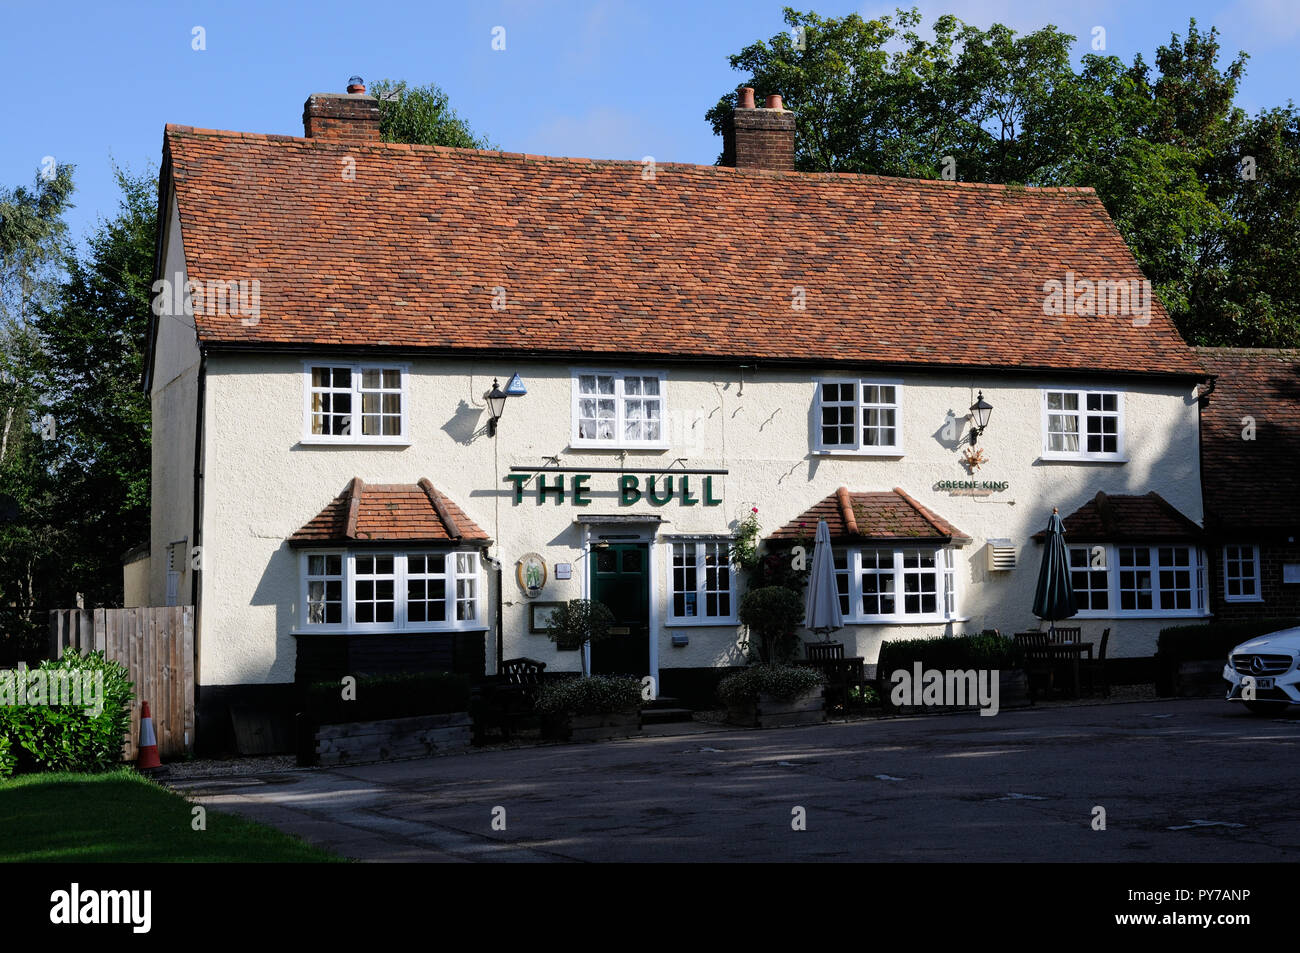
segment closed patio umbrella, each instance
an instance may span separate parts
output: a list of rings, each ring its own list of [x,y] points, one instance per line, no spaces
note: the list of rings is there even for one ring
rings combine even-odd
[[[819,520],[816,532],[812,564],[807,588],[805,624],[811,631],[825,635],[842,627],[843,623],[836,583],[833,556],[829,529],[825,520]]]
[[[1042,560],[1035,593],[1032,611],[1038,618],[1050,620],[1049,631],[1053,631],[1055,621],[1074,616],[1078,611],[1070,579],[1068,552],[1064,537],[1064,527],[1058,511],[1055,507],[1047,528]]]

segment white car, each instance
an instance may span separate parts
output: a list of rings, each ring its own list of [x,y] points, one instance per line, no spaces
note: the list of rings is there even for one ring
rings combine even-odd
[[[1251,711],[1258,714],[1277,714],[1291,704],[1300,704],[1300,627],[1294,627],[1254,638],[1232,648],[1222,676],[1230,683],[1226,699],[1241,702]]]

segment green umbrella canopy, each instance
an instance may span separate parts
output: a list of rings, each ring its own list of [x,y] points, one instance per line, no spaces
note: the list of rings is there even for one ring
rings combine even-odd
[[[1043,556],[1035,592],[1032,612],[1039,618],[1054,621],[1072,617],[1078,612],[1070,579],[1068,553],[1065,543],[1063,522],[1055,507],[1047,528]]]

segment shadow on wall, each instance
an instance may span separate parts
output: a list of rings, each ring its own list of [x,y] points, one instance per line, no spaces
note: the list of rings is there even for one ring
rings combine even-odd
[[[484,412],[484,408],[473,407],[461,399],[454,414],[441,428],[446,433],[457,443],[467,447],[481,428],[479,422]]]

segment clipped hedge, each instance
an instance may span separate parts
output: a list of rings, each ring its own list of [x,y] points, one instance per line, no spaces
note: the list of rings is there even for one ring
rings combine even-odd
[[[1177,663],[1185,661],[1224,661],[1233,647],[1244,641],[1276,631],[1300,625],[1300,619],[1274,619],[1237,622],[1213,622],[1206,624],[1174,626],[1160,630],[1157,643],[1157,658],[1166,663]]]
[[[0,777],[26,772],[61,771],[87,772],[107,770],[119,764],[130,723],[130,710],[134,692],[125,667],[107,659],[102,651],[82,656],[70,651],[58,660],[46,660],[25,675],[29,700],[33,694],[33,675],[44,672],[44,701],[34,705],[16,697],[19,672],[0,673],[9,685],[0,688],[4,701],[0,705]],[[84,687],[88,676],[94,688],[74,704],[57,704],[58,681],[76,678]],[[97,713],[88,710],[102,678],[102,706]],[[69,701],[74,697],[69,686]]]
[[[581,678],[569,678],[543,683],[536,702],[536,710],[547,715],[595,715],[638,711],[642,704],[642,683],[636,677],[594,675]]]
[[[320,682],[312,684],[307,690],[304,715],[308,721],[317,725],[372,721],[468,711],[470,695],[470,679],[464,675],[440,672],[357,676],[355,700],[346,700],[342,697],[343,687],[340,682]]]
[[[882,642],[877,661],[877,678],[888,685],[891,672],[901,669],[910,670],[917,661],[921,662],[924,669],[951,670],[984,669],[1015,669],[1023,666],[1023,654],[1013,638],[987,632],[980,635],[956,636],[949,638],[922,638]]]
[[[723,679],[718,686],[718,697],[726,707],[740,707],[757,701],[760,695],[768,695],[783,701],[793,700],[821,686],[824,681],[822,673],[813,667],[772,665],[753,665]]]

